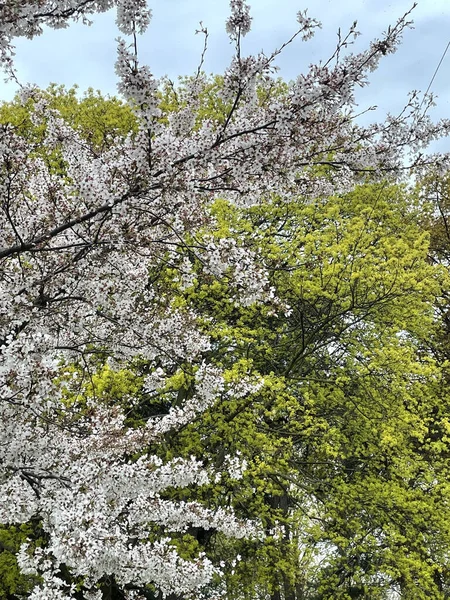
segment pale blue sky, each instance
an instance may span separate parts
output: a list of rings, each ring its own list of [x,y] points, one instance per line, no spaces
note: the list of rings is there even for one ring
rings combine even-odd
[[[310,15],[322,20],[323,28],[311,42],[296,42],[286,50],[278,62],[281,76],[289,79],[306,70],[309,63],[328,58],[336,43],[336,33],[339,26],[344,32],[356,18],[361,35],[354,49],[360,49],[412,6],[412,0],[318,0],[303,4],[301,0],[250,0],[253,23],[252,30],[244,41],[244,52],[256,52],[262,49],[267,53],[287,39],[296,30],[296,11],[308,7]],[[114,70],[117,31],[113,13],[94,16],[94,24],[90,27],[75,23],[65,30],[46,30],[43,35],[32,41],[20,39],[16,41],[17,51],[16,62],[20,81],[46,87],[50,82],[63,83],[68,86],[77,83],[82,91],[90,86],[110,94],[116,94],[116,78]],[[173,78],[195,72],[203,44],[203,38],[194,34],[201,19],[210,32],[209,50],[204,67],[207,72],[221,73],[229,62],[232,51],[223,25],[229,13],[228,0],[152,0],[153,19],[149,29],[139,42],[141,62],[147,63],[156,76],[167,74]],[[450,38],[450,0],[420,0],[413,14],[416,29],[406,32],[403,44],[395,55],[387,56],[378,72],[372,74],[370,86],[360,91],[357,96],[361,109],[372,104],[378,104],[380,117],[387,111],[398,112],[405,103],[408,91],[415,89],[425,91]],[[433,117],[450,117],[450,49],[434,82],[432,90],[439,95],[438,106],[431,113]],[[0,81],[0,99],[10,99],[16,87]]]

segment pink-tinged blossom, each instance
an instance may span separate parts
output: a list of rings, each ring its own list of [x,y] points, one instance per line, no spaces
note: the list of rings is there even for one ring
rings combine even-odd
[[[226,22],[226,31],[232,40],[237,40],[240,36],[244,36],[249,32],[251,27],[250,6],[243,0],[230,0],[231,15]]]
[[[301,25],[300,33],[303,41],[307,41],[314,36],[314,30],[322,26],[320,22],[314,18],[307,16],[307,10],[297,12],[297,22]]]
[[[129,35],[137,33],[142,35],[146,30],[151,20],[151,10],[148,8],[146,0],[118,0],[117,5],[117,15],[116,22],[121,32],[125,35]]]

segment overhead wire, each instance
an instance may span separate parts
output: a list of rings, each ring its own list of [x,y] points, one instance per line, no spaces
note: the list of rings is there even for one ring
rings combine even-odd
[[[449,41],[445,49],[437,66],[428,86],[421,103],[419,109],[421,108],[435,79],[438,72],[443,62],[448,50],[450,46],[450,41]]]

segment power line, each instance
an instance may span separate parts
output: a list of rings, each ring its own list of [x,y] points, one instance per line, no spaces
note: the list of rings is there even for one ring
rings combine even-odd
[[[430,89],[439,70],[448,50],[450,46],[450,41],[449,41],[443,53],[439,62],[433,75],[426,91],[423,98],[422,102],[420,106],[421,107]]]

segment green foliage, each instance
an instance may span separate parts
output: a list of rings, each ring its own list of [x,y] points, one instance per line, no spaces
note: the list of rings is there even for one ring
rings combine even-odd
[[[137,131],[137,122],[131,108],[115,97],[103,97],[99,91],[95,91],[91,88],[80,98],[77,94],[77,86],[67,89],[63,86],[52,84],[45,90],[39,90],[24,103],[18,94],[11,102],[0,103],[0,126],[12,126],[17,134],[26,138],[30,148],[30,156],[40,158],[44,160],[52,173],[65,177],[66,169],[60,151],[57,147],[50,152],[44,149],[44,141],[47,129],[46,123],[34,123],[32,119],[33,108],[36,102],[42,100],[48,103],[49,107],[56,110],[63,119],[76,130],[95,155],[111,147],[117,139],[121,139]]]
[[[207,77],[204,73],[200,73],[197,77],[179,77],[177,84],[168,79],[164,81],[159,93],[160,102],[159,106],[162,112],[162,122],[168,122],[169,116],[182,110],[193,101],[191,87],[198,83],[200,90],[195,99],[196,105],[196,118],[194,127],[198,129],[206,119],[214,122],[218,125],[223,125],[231,111],[232,105],[224,101],[221,95],[224,85],[224,77],[219,75]],[[257,97],[260,105],[264,106],[268,98],[273,98],[277,96],[281,98],[287,93],[288,85],[280,79],[275,79],[268,82],[260,80],[257,84]]]
[[[24,597],[34,586],[37,582],[35,577],[28,575],[23,575],[20,571],[17,562],[16,555],[19,550],[21,545],[26,542],[28,538],[34,538],[39,545],[39,529],[35,523],[29,523],[20,525],[0,526],[0,600],[9,600],[14,597]]]
[[[201,92],[199,96],[196,125],[198,128],[205,119],[214,119],[219,123],[223,123],[230,108],[220,98],[219,93],[223,86],[223,77],[219,76],[214,76],[208,80]],[[183,109],[191,99],[188,91],[189,85],[196,79],[192,77],[180,77],[177,86],[170,80],[164,81],[162,88],[159,94],[160,98],[160,108],[162,112],[162,118],[163,122],[167,122],[168,116],[173,113],[176,113]]]
[[[202,542],[212,557],[231,560],[238,551],[243,560],[226,573],[229,598],[258,598],[268,594],[273,598],[386,598],[388,589],[399,589],[403,597],[443,598],[449,536],[446,494],[448,438],[444,416],[449,405],[441,366],[421,350],[434,326],[434,303],[445,276],[444,270],[428,263],[428,234],[420,229],[415,200],[401,187],[365,184],[349,194],[308,203],[299,198],[288,202],[282,199],[243,210],[219,200],[211,208],[217,225],[204,233],[215,238],[233,237],[261,255],[280,303],[276,312],[271,304],[246,307],[232,301],[226,277],[213,280],[196,259],[193,285],[178,293],[203,316],[205,329],[214,341],[213,359],[226,371],[229,380],[261,375],[265,383],[257,393],[243,398],[224,398],[198,420],[170,439],[163,452],[198,456],[216,465],[237,451],[248,463],[242,481],[223,480],[200,491],[199,499],[213,506],[229,502],[241,516],[260,519],[267,535],[263,541],[231,542],[214,533]]]
[[[71,126],[95,149],[99,151],[110,147],[116,138],[123,138],[131,132],[137,131],[137,125],[136,120],[130,108],[116,97],[103,97],[101,93],[90,88],[79,98],[77,85],[67,90],[63,85],[59,86],[52,84],[45,90],[36,92],[36,99],[31,98],[23,105],[21,98],[17,95],[12,102],[0,104],[0,124],[10,124],[16,128],[17,132],[26,137],[31,143],[39,144],[45,131],[45,126],[37,126],[33,124],[30,118],[31,111],[36,100],[44,99],[50,107],[58,111],[64,120]]]

